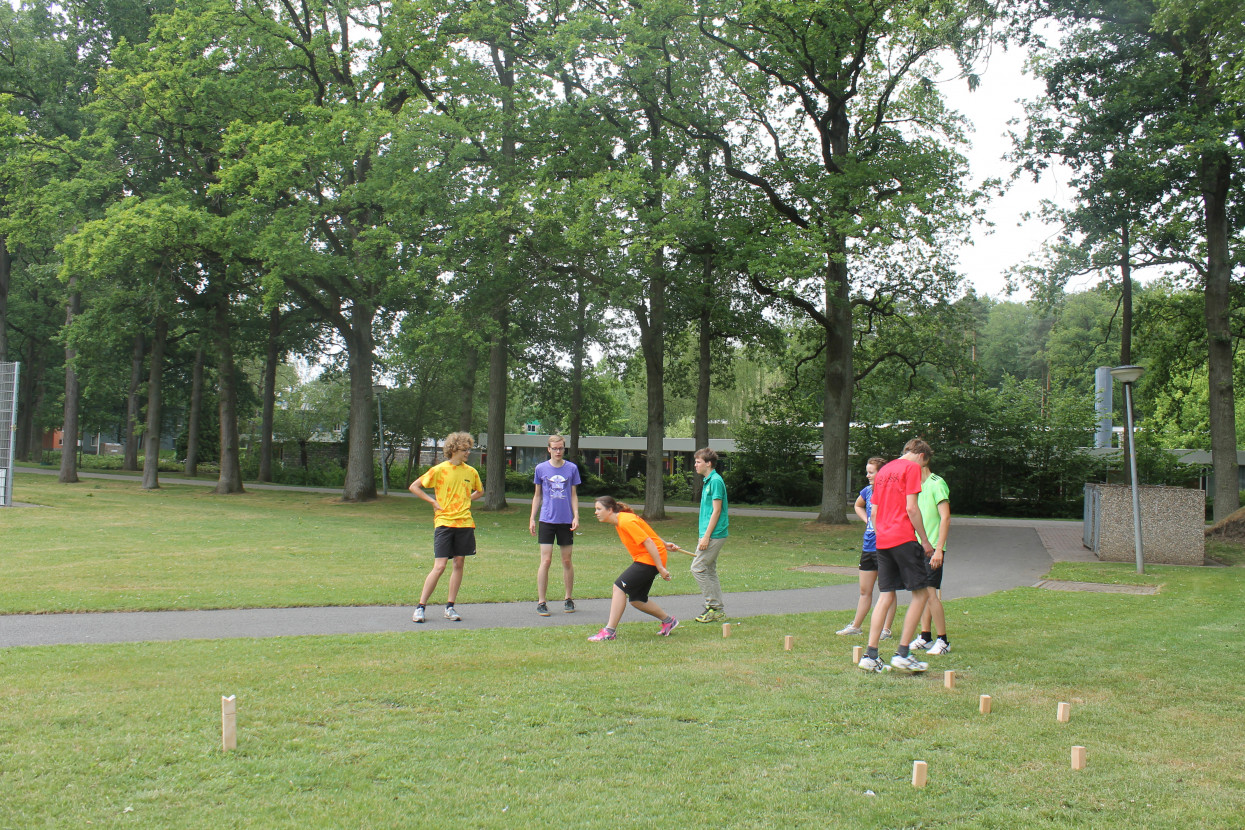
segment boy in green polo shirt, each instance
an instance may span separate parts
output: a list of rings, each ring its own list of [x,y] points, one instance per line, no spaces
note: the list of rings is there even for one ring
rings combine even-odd
[[[726,488],[721,475],[714,469],[719,456],[714,450],[706,447],[696,451],[694,458],[694,470],[703,477],[699,523],[699,538],[690,569],[705,599],[705,611],[696,618],[697,622],[708,623],[725,619],[724,606],[717,571],[717,561],[728,535],[728,505]]]
[[[941,591],[950,521],[949,488],[944,479],[930,471],[929,466],[922,469],[922,488],[918,496],[918,502],[927,536],[934,545],[934,550],[927,562],[931,573],[930,587],[934,589],[931,593],[922,617],[921,632],[910,644],[910,650],[926,649],[928,655],[943,655],[949,653],[950,649],[943,606],[941,600]],[[932,638],[936,630],[938,639]]]

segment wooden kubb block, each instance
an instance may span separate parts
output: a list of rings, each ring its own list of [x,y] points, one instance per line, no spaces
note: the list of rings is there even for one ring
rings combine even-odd
[[[992,699],[990,695],[983,694],[980,697],[979,709],[982,714],[990,714],[992,707]]]
[[[921,788],[926,787],[928,770],[927,763],[918,759],[913,764],[912,783],[913,787]]]
[[[862,658],[863,654],[863,647],[859,646],[855,646],[853,649],[853,655],[852,660],[854,664],[858,664]]]
[[[1066,702],[1059,702],[1057,709],[1057,721],[1064,723],[1069,722],[1070,718],[1070,704]]]
[[[226,751],[236,749],[237,744],[236,733],[236,695],[221,698],[222,720],[222,749]]]
[[[1073,746],[1071,749],[1071,768],[1074,770],[1082,770],[1086,768],[1087,754],[1086,747],[1082,746]]]
[[[725,638],[731,635],[731,623],[724,623],[722,629],[724,639]]]
[[[793,635],[784,635],[784,651],[791,651],[793,648]]]

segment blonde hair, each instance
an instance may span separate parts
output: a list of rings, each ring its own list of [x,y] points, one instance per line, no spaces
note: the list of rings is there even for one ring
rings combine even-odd
[[[887,463],[885,458],[878,457],[871,457],[866,461],[867,466],[871,464],[878,470],[879,470]]]
[[[444,454],[447,459],[452,457],[454,453],[465,449],[470,450],[475,445],[472,436],[466,432],[454,432],[447,436],[444,443],[443,450]]]
[[[547,443],[547,447],[551,447],[555,443],[562,443],[565,448],[566,443],[567,443],[564,437],[560,433],[556,433],[549,436]]]

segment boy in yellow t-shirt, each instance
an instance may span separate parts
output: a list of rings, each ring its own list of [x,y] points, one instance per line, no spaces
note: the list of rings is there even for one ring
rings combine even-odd
[[[410,485],[409,491],[434,507],[434,564],[425,581],[418,606],[413,615],[413,623],[425,623],[426,603],[435,589],[448,561],[452,559],[453,563],[444,615],[447,620],[458,621],[462,619],[455,608],[456,597],[462,581],[465,557],[476,553],[471,502],[483,496],[482,484],[477,470],[466,463],[474,442],[469,433],[457,432],[447,436],[443,449],[447,460],[432,467]],[[431,496],[422,488],[432,487],[436,496]]]

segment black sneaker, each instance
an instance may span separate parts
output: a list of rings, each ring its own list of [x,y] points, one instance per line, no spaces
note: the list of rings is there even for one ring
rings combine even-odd
[[[551,615],[546,602],[539,602],[537,606],[537,611],[538,615],[546,617]]]
[[[563,609],[565,613],[574,613],[576,609],[574,602],[569,598],[564,601]]]

